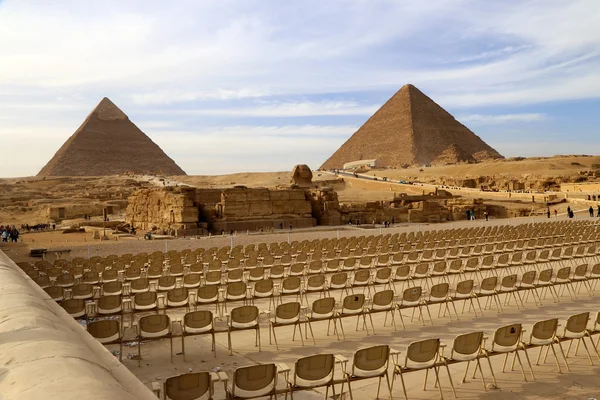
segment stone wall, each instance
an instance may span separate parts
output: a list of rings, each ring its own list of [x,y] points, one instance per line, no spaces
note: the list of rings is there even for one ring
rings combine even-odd
[[[195,189],[191,188],[165,188],[161,189],[145,189],[135,192],[129,199],[126,215],[126,222],[139,229],[146,230],[151,230],[155,228],[167,230],[179,230],[194,229],[198,228],[199,211],[195,204]]]

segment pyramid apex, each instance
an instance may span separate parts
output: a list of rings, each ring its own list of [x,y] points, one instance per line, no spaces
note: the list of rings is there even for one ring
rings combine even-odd
[[[102,99],[94,109],[91,114],[95,114],[99,119],[104,120],[124,120],[128,119],[127,115],[121,110],[107,97],[103,97]]]

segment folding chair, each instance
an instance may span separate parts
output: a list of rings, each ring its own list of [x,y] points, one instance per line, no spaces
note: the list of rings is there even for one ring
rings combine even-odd
[[[189,312],[184,315],[182,329],[182,353],[184,361],[186,356],[185,347],[185,337],[190,336],[210,334],[212,339],[212,350],[216,359],[215,331],[213,315],[211,311],[205,310],[195,311]]]
[[[214,395],[214,381],[220,381],[216,373],[202,372],[194,373],[192,372],[168,378],[163,385],[163,400],[199,400],[201,399],[212,400]]]
[[[296,327],[299,330],[302,344],[304,347],[304,340],[302,334],[300,317],[301,305],[299,302],[292,302],[290,303],[284,303],[277,306],[273,319],[270,318],[270,310],[268,314],[269,320],[269,343],[272,344],[271,337],[271,331],[272,331],[277,350],[279,350],[278,344],[275,331],[275,328],[285,326],[294,325],[292,341],[295,341]]]
[[[483,309],[480,308],[483,315],[483,310],[488,308],[488,305],[491,309],[492,299],[495,301],[497,308],[498,313],[502,312],[502,307],[499,298],[498,293],[496,289],[498,285],[498,276],[491,276],[482,280],[479,290],[475,293],[478,300],[481,297],[487,297],[487,300],[485,304]],[[480,303],[478,302],[478,303],[480,307]]]
[[[373,330],[374,330],[372,319],[365,306],[365,301],[366,299],[364,294],[352,294],[344,298],[341,309],[336,313],[344,339],[345,339],[345,331],[344,333],[342,318],[346,317],[355,316],[357,317],[356,329],[357,331],[361,315],[363,319],[363,327],[366,331],[367,335],[369,334],[366,318],[368,313]]]
[[[340,272],[331,276],[329,281],[328,290],[330,296],[330,290],[341,290],[340,295],[340,302],[345,291],[346,295],[350,295],[349,288],[349,281],[347,272]]]
[[[449,365],[463,362],[467,362],[462,380],[463,383],[466,382],[467,374],[471,360],[476,362],[476,368],[479,368],[484,389],[487,391],[484,374],[480,362],[480,358],[486,358],[494,381],[494,385],[497,387],[496,379],[488,356],[483,350],[484,335],[483,332],[474,332],[457,336],[454,340],[450,357],[440,356],[441,362],[445,365],[455,398],[457,397],[453,381],[449,369]]]
[[[419,310],[419,319],[421,319],[424,327],[425,323],[424,316],[422,311],[422,307],[425,306],[430,316],[431,321],[431,316],[427,304],[423,302],[422,295],[422,288],[419,286],[415,286],[417,287],[408,288],[403,291],[402,297],[400,301],[397,305],[403,327],[406,329],[402,314],[402,310],[405,309],[412,308],[411,323],[414,319],[415,308]]]
[[[237,368],[234,373],[232,382],[229,388],[225,383],[226,396],[227,400],[242,399],[251,399],[269,396],[269,399],[273,397],[277,400],[277,387],[278,369],[276,365],[272,364],[262,364],[245,367]]]
[[[449,303],[451,303],[452,299],[449,294],[449,285],[446,281],[432,286],[426,303],[428,306],[432,304],[439,304],[437,318],[444,317],[447,311],[451,320],[452,320],[451,312],[449,307]],[[445,308],[444,315],[440,316],[442,308]],[[433,320],[431,319],[433,325]]]
[[[505,372],[507,360],[510,353],[514,353],[513,364],[513,368],[515,359],[518,360],[524,380],[527,381],[526,375],[518,351],[523,350],[530,368],[533,379],[535,379],[529,358],[527,353],[527,349],[521,338],[522,334],[522,324],[513,324],[499,328],[495,331],[494,338],[491,349],[484,351],[488,357],[494,355],[505,354],[505,358],[502,371]]]
[[[479,300],[473,290],[474,286],[474,281],[470,279],[458,283],[454,292],[454,296],[450,296],[450,300],[458,320],[459,318],[454,302],[460,300],[464,300],[463,306],[461,312],[463,313],[468,301],[470,303],[468,311],[472,308],[477,318],[476,308],[473,301],[474,297],[477,301],[480,309],[481,309],[481,305],[479,304]]]
[[[99,320],[88,323],[87,328],[89,334],[104,345],[119,343],[120,348],[119,353],[119,361],[122,361],[123,336],[121,326],[117,320]]]
[[[301,358],[296,361],[295,365],[293,381],[288,382],[288,390],[292,400],[295,391],[309,390],[325,386],[326,390],[324,399],[327,400],[328,396],[329,387],[332,387],[333,398],[336,398],[334,379],[335,367],[336,360],[334,354],[319,354]]]
[[[579,345],[582,343],[587,354],[589,362],[593,367],[593,363],[590,352],[585,341],[586,336],[591,339],[592,347],[600,360],[600,355],[589,335],[588,336],[587,324],[589,320],[589,312],[585,312],[568,317],[563,334],[557,338],[561,341],[569,341],[569,346],[566,353],[566,357],[568,358],[570,353],[571,347],[574,340],[578,341],[575,351],[575,355],[577,355],[579,349]]]
[[[138,363],[139,368],[141,365],[141,342],[151,340],[159,340],[163,338],[170,338],[170,352],[171,362],[173,362],[173,340],[171,322],[167,314],[156,314],[154,315],[144,316],[139,321],[137,325],[137,333]]]
[[[394,294],[393,290],[389,289],[374,293],[371,306],[368,310],[369,314],[377,313],[381,312],[385,312],[384,325],[385,328],[388,316],[391,312],[391,320],[395,330],[397,329],[395,321],[395,317],[396,305],[394,299]],[[375,331],[373,327],[373,331],[375,335]]]
[[[410,343],[407,350],[404,365],[394,364],[394,372],[390,392],[392,391],[396,375],[400,376],[402,386],[405,398],[408,400],[404,378],[404,374],[422,370],[426,371],[423,390],[426,390],[426,387],[429,369],[433,369],[436,379],[436,383],[440,393],[441,398],[443,399],[443,394],[438,372],[439,366],[442,365],[439,360],[440,339],[429,339]]]
[[[392,386],[394,382],[390,383],[388,370],[390,353],[390,348],[386,345],[379,345],[361,349],[354,354],[352,366],[350,371],[343,370],[344,379],[342,382],[341,395],[343,398],[344,388],[344,383],[347,381],[351,400],[353,399],[353,395],[351,386],[352,382],[375,378],[379,378],[377,393],[375,398],[378,398],[382,379],[385,375],[387,386],[391,400],[392,396]]]
[[[307,313],[306,318],[309,330],[313,339],[313,343],[316,344],[314,333],[312,327],[312,322],[328,320],[328,324],[327,335],[329,335],[331,321],[334,321],[334,331],[339,341],[339,334],[337,330],[337,326],[335,310],[335,299],[332,297],[319,299],[313,302],[310,313]],[[307,339],[307,331],[305,328],[305,334]]]
[[[247,305],[232,309],[231,314],[227,314],[228,338],[228,347],[230,351],[230,355],[233,355],[233,350],[232,346],[231,333],[235,331],[248,330],[256,330],[256,339],[255,344],[259,349],[259,353],[261,350],[259,316],[259,309],[255,306]]]
[[[536,365],[539,365],[540,360],[543,349],[546,347],[546,353],[544,359],[544,363],[548,355],[548,351],[551,349],[555,358],[556,364],[560,373],[562,373],[559,361],[553,344],[558,344],[568,371],[570,370],[562,345],[557,336],[558,321],[557,317],[552,319],[536,322],[534,325],[528,342],[524,344],[527,348],[541,347],[536,361]]]

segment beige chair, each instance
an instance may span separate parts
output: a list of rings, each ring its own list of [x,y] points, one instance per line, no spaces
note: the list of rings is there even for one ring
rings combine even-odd
[[[402,283],[400,291],[404,291],[404,282],[408,283],[409,288],[410,284],[412,278],[410,265],[399,265],[394,272],[393,279],[392,279],[394,286],[394,290],[397,294],[398,292],[396,285],[397,281]]]
[[[214,285],[207,286],[201,286],[197,289],[196,296],[196,309],[198,305],[202,306],[211,304],[215,304],[215,312],[217,316],[221,316],[219,304],[219,290],[218,286]]]
[[[331,295],[330,290],[340,290],[340,302],[344,293],[348,295],[350,294],[349,290],[350,286],[348,274],[347,272],[339,272],[332,275],[329,280],[328,291],[329,295]]]
[[[228,337],[228,347],[232,356],[233,352],[231,336],[231,333],[235,331],[248,330],[255,330],[256,336],[255,346],[259,347],[259,353],[261,350],[259,316],[259,311],[257,307],[252,305],[247,305],[232,309],[231,314],[227,314]]]
[[[319,297],[324,297],[326,294],[326,280],[324,274],[320,274],[318,275],[313,275],[308,277],[305,288],[304,293],[304,297],[306,301],[306,304],[308,304],[308,293],[319,293]]]
[[[366,269],[360,269],[355,271],[353,275],[352,283],[351,287],[353,292],[355,287],[362,287],[362,292],[364,293],[366,288],[368,290],[369,296],[370,294],[371,274],[370,270]]]
[[[519,350],[523,350],[527,360],[533,379],[535,379],[530,361],[527,352],[527,348],[522,340],[522,324],[513,324],[498,328],[495,332],[491,350],[485,350],[486,356],[491,356],[503,354],[505,355],[502,372],[505,372],[507,360],[510,353],[514,353],[513,364],[513,368],[515,359],[518,360],[524,380],[527,381],[525,371],[519,354]]]
[[[271,335],[271,330],[278,351],[279,349],[276,335],[275,328],[292,325],[294,326],[293,331],[292,341],[295,341],[296,327],[299,330],[302,346],[304,346],[304,339],[302,335],[301,323],[300,319],[301,305],[299,302],[293,302],[289,303],[284,303],[277,306],[275,313],[272,319],[270,318],[270,314],[268,315],[269,319],[269,343],[272,344]]]
[[[269,298],[269,309],[273,309],[275,305],[274,295],[275,293],[274,288],[274,284],[272,279],[262,279],[264,280],[257,281],[254,285],[252,289],[252,303],[253,305],[256,299],[264,299]]]
[[[186,356],[185,347],[185,337],[190,336],[205,335],[210,334],[212,339],[212,345],[211,349],[216,357],[215,331],[213,315],[211,311],[204,310],[195,311],[189,312],[184,315],[182,329],[182,353],[184,361]]]
[[[129,283],[129,292],[133,294],[141,293],[150,291],[150,283],[148,279],[149,278],[137,278],[139,279],[131,280]]]
[[[87,329],[91,336],[92,336],[97,340],[104,345],[113,344],[119,344],[120,347],[119,352],[119,361],[122,361],[123,344],[122,340],[123,338],[122,331],[118,320],[99,320],[91,322],[87,325]]]
[[[174,276],[161,276],[158,280],[157,291],[162,292],[167,292],[176,288],[176,277]]]
[[[291,276],[282,280],[280,289],[279,294],[279,301],[282,302],[282,296],[296,295],[296,301],[300,301],[302,293],[302,282],[299,276]]]
[[[540,271],[537,281],[535,284],[536,290],[540,290],[541,293],[538,294],[538,298],[541,300],[543,294],[543,299],[545,299],[549,291],[552,297],[554,302],[558,302],[559,300],[558,294],[556,289],[553,284],[554,269],[549,268],[544,270]]]
[[[469,303],[469,307],[468,311],[473,310],[476,317],[478,316],[475,305],[472,299],[476,299],[478,303],[479,301],[474,292],[474,281],[471,279],[462,281],[457,284],[454,294],[450,296],[450,299],[458,321],[459,317],[454,303],[457,301],[464,300],[463,306],[461,312],[463,314],[468,301]],[[479,303],[479,307],[481,310],[481,306]]]
[[[76,319],[82,318],[87,319],[85,300],[81,299],[65,299],[60,304],[70,316]]]
[[[357,317],[356,329],[357,331],[360,319],[362,316],[363,322],[363,327],[366,331],[367,335],[369,334],[367,321],[366,318],[368,314],[373,330],[374,330],[372,319],[365,304],[366,298],[364,294],[353,294],[345,297],[342,303],[341,309],[336,313],[344,339],[345,339],[345,334],[343,326],[342,318],[354,316]]]
[[[75,278],[73,274],[68,273],[64,273],[64,274],[59,275],[56,279],[55,285],[65,288],[72,288],[75,284]]]
[[[166,297],[166,309],[185,307],[187,312],[189,309],[189,293],[188,289],[184,287],[174,288],[168,291]]]
[[[500,313],[502,312],[502,307],[499,298],[497,289],[498,283],[498,276],[492,276],[482,280],[480,287],[476,294],[477,299],[484,297],[487,298],[486,302],[482,310],[479,302],[477,302],[483,315],[483,309],[491,308],[493,299],[497,307],[497,312]]]
[[[141,342],[146,341],[159,340],[165,338],[169,338],[170,342],[170,351],[171,363],[173,360],[173,339],[171,323],[168,315],[164,314],[157,314],[153,315],[145,316],[139,319],[137,326],[137,338],[136,338],[138,350],[138,367],[141,366]]]
[[[515,301],[517,308],[519,308],[519,303],[524,308],[523,301],[517,289],[517,274],[512,274],[503,277],[500,283],[500,286],[497,290],[498,297],[503,294],[506,294],[504,305],[509,305],[510,301],[511,295]]]
[[[272,364],[262,364],[238,368],[234,372],[231,387],[225,386],[227,400],[244,399],[251,399],[263,397],[276,398],[278,393],[285,393],[287,390],[282,392],[278,392],[277,388],[278,374],[278,369],[276,365]]]
[[[183,287],[190,289],[195,289],[199,287],[201,283],[202,274],[198,273],[188,273],[190,274],[185,274],[183,277]]]
[[[249,270],[248,279],[249,282],[254,282],[259,281],[265,278],[265,268],[263,267],[255,267]]]
[[[327,320],[328,324],[327,335],[329,335],[331,321],[333,320],[334,324],[334,331],[339,341],[339,334],[337,330],[337,317],[335,313],[335,299],[332,297],[319,299],[313,302],[310,313],[307,313],[306,318],[309,330],[313,339],[313,343],[316,344],[314,333],[312,327],[312,322],[315,322]],[[306,339],[307,337],[307,333],[305,329]]]
[[[440,396],[443,400],[443,394],[438,372],[438,368],[442,364],[439,359],[440,339],[429,339],[421,341],[413,342],[408,346],[406,353],[404,365],[394,364],[394,374],[391,387],[393,387],[396,375],[399,374],[405,397],[408,400],[404,378],[404,374],[411,372],[426,370],[423,390],[426,390],[426,387],[429,369],[433,369],[436,377],[436,384],[439,390]]]
[[[334,354],[319,354],[301,358],[296,361],[295,365],[293,381],[288,382],[288,390],[291,397],[293,399],[294,392],[306,390],[311,390],[316,388],[325,386],[326,390],[324,399],[327,400],[328,396],[329,387],[332,387],[333,398],[336,399],[335,384],[334,377],[336,360]]]
[[[142,293],[138,293],[134,296],[133,305],[133,313],[137,312],[158,311],[158,300],[156,292],[144,292]]]
[[[591,340],[593,335],[600,335],[600,314],[600,310],[596,315],[596,319],[595,319],[593,328],[589,329],[586,330],[586,335],[590,337]],[[598,349],[598,347],[600,343],[600,336],[599,337],[595,345],[595,349]],[[592,339],[592,343],[593,345],[593,341]]]
[[[92,299],[94,295],[93,296],[94,289],[93,285],[85,283],[79,283],[81,284],[76,284],[72,287],[71,292],[71,294],[72,298],[77,299],[82,299],[87,300]]]
[[[483,350],[484,336],[483,332],[473,332],[457,336],[454,340],[450,356],[448,357],[441,356],[441,362],[445,365],[455,398],[457,397],[453,381],[449,369],[449,365],[463,362],[467,362],[462,380],[463,384],[466,381],[469,366],[471,361],[475,361],[480,372],[484,390],[487,390],[484,374],[480,362],[480,358],[486,358],[494,381],[494,385],[498,387],[489,357]]]
[[[600,355],[597,350],[588,334],[587,326],[589,319],[589,312],[585,312],[579,314],[573,315],[568,318],[562,336],[558,337],[559,341],[569,341],[569,346],[566,353],[567,359],[569,356],[573,341],[577,340],[577,345],[575,351],[576,356],[579,349],[579,345],[583,344],[585,350],[588,356],[588,360],[592,366],[594,365],[592,360],[590,351],[585,341],[586,335],[592,343],[592,347],[600,360]]]
[[[537,292],[535,284],[537,276],[537,270],[532,270],[526,272],[522,274],[521,280],[515,285],[516,290],[521,292],[525,292],[524,297],[521,297],[522,303],[527,302],[530,292],[534,300],[535,305],[538,305],[538,298],[541,306],[541,299]]]
[[[208,400],[212,400],[214,395],[214,381],[219,381],[218,377],[215,373],[203,372],[195,373],[192,372],[168,378],[163,385],[163,400],[199,400],[203,399]]]
[[[562,373],[560,365],[554,346],[554,344],[558,344],[567,368],[570,372],[570,370],[562,345],[557,336],[558,321],[557,317],[552,319],[536,322],[533,326],[529,340],[525,345],[528,348],[540,347],[536,363],[536,365],[539,365],[540,360],[543,349],[546,347],[546,354],[543,361],[545,362],[548,354],[548,350],[552,350],[559,373]]]
[[[382,378],[385,376],[390,397],[392,399],[392,382],[390,382],[388,370],[390,354],[390,348],[386,345],[380,345],[361,349],[354,354],[351,370],[343,372],[344,378],[342,382],[341,395],[343,398],[344,388],[344,383],[348,384],[350,399],[353,400],[352,386],[352,382],[375,378],[378,378],[378,388],[375,398],[379,397]]]
[[[97,302],[97,312],[98,316],[107,316],[116,315],[120,317],[120,321],[122,326],[123,318],[123,308],[122,299],[120,295],[109,295],[100,297]]]
[[[422,289],[419,285],[415,287],[410,287],[404,290],[402,296],[400,300],[397,304],[397,306],[403,327],[406,329],[404,321],[402,314],[402,310],[408,309],[412,309],[411,318],[411,323],[414,319],[415,310],[419,310],[419,318],[425,326],[425,321],[424,316],[422,311],[422,307],[425,306],[430,316],[430,313],[427,304],[423,301],[422,296]]]
[[[52,299],[53,300],[57,302],[60,302],[64,300],[64,291],[63,287],[57,286],[47,286],[49,287],[44,288],[44,290]]]
[[[368,311],[370,315],[376,313],[385,312],[384,325],[385,328],[387,322],[388,314],[391,314],[391,320],[395,330],[397,329],[395,319],[396,306],[394,297],[395,297],[393,290],[389,289],[374,293],[371,305]],[[375,335],[374,328],[373,330]]]
[[[225,312],[227,312],[227,303],[235,301],[243,301],[245,305],[248,297],[248,288],[246,282],[237,282],[229,283],[226,287],[224,298],[224,302]]]
[[[437,317],[439,318],[445,316],[447,311],[451,321],[452,319],[451,311],[449,307],[449,303],[453,303],[449,293],[449,285],[446,281],[432,286],[430,291],[427,300],[425,301],[428,306],[434,304],[439,304],[438,312]],[[445,309],[443,315],[441,315],[442,309]],[[430,314],[430,319],[433,321]]]

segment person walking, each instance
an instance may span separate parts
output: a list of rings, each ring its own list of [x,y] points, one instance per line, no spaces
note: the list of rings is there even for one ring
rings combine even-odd
[[[489,214],[487,210],[484,212],[485,220],[488,221],[489,221]]]
[[[468,208],[466,211],[466,216],[467,220],[470,220],[471,218],[471,212]]]
[[[558,211],[556,210],[558,209],[554,209],[554,214],[556,219],[557,217]]]
[[[594,217],[594,210],[592,206],[590,204],[589,211],[590,217]]]

